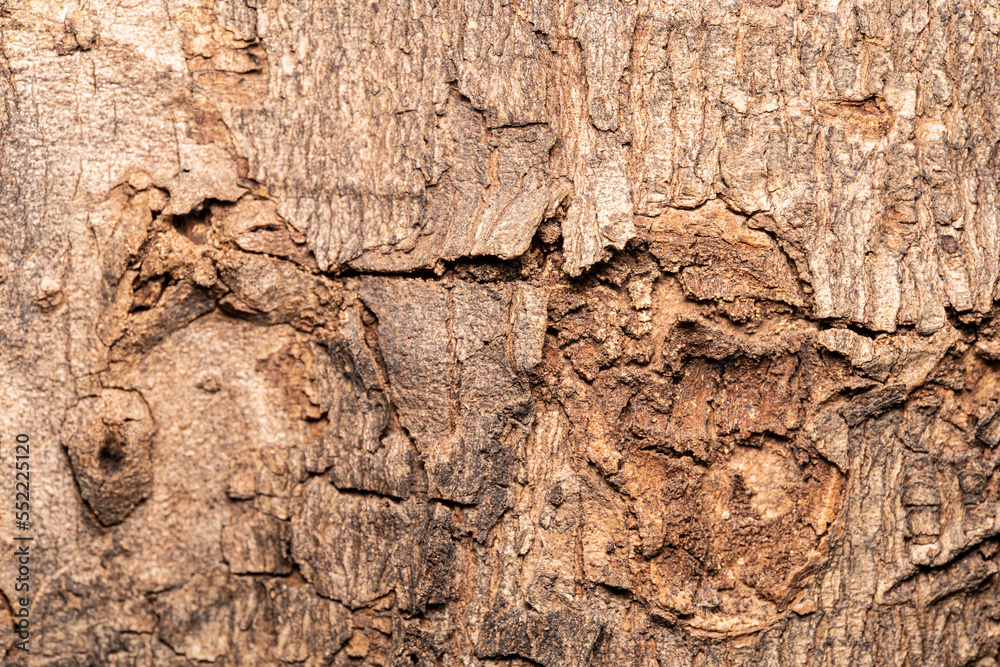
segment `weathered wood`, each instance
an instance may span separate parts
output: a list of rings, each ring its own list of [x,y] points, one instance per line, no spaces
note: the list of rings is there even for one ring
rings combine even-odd
[[[1000,658],[999,326],[994,301],[1000,279],[1000,8],[991,0],[535,0],[493,1],[167,0],[157,3],[0,1],[0,299],[0,462],[12,471],[15,433],[32,439],[31,653],[16,649],[13,521],[0,521],[0,635],[8,664],[218,665],[837,665],[995,665]]]

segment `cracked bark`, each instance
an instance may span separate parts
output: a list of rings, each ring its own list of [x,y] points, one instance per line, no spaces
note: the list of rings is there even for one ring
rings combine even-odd
[[[9,665],[348,665],[996,665],[1000,636],[999,316],[994,304],[1000,273],[999,9],[994,1],[953,0],[702,2],[679,0],[370,2],[186,0],[123,4],[99,0],[8,0],[0,6],[0,374],[0,460],[12,463],[14,433],[31,435],[34,526],[31,653],[13,650],[12,525],[1,521],[0,640]]]

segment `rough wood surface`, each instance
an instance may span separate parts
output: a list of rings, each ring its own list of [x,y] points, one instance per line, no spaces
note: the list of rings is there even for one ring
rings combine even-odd
[[[300,0],[0,1],[0,300],[0,468],[12,470],[14,434],[31,435],[34,536],[31,653],[14,648],[14,522],[0,521],[0,642],[9,665],[633,665],[647,667],[996,665],[1000,658],[1000,310],[1000,7],[995,0]]]

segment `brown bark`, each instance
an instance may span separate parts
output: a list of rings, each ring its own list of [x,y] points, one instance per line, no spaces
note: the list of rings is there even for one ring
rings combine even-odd
[[[10,0],[0,3],[0,315],[0,456],[14,507],[14,434],[29,434],[32,444],[31,652],[17,649],[14,518],[0,520],[0,636],[10,664],[37,665],[622,665],[704,667],[712,665],[996,665],[1000,640],[999,324],[994,304],[1000,273],[1000,9],[994,0],[675,1],[671,0],[378,0],[168,0],[153,2]]]

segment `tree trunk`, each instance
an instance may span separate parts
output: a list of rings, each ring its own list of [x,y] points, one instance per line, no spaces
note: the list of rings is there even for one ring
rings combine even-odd
[[[10,665],[432,665],[841,666],[996,665],[1000,634],[999,318],[993,304],[1000,272],[1000,9],[995,0],[341,0],[166,0],[155,2],[8,0],[0,3],[0,236],[0,451],[9,506],[0,527],[0,636]],[[30,440],[30,524],[15,524],[15,445]],[[31,545],[29,589],[17,588],[22,545]]]

